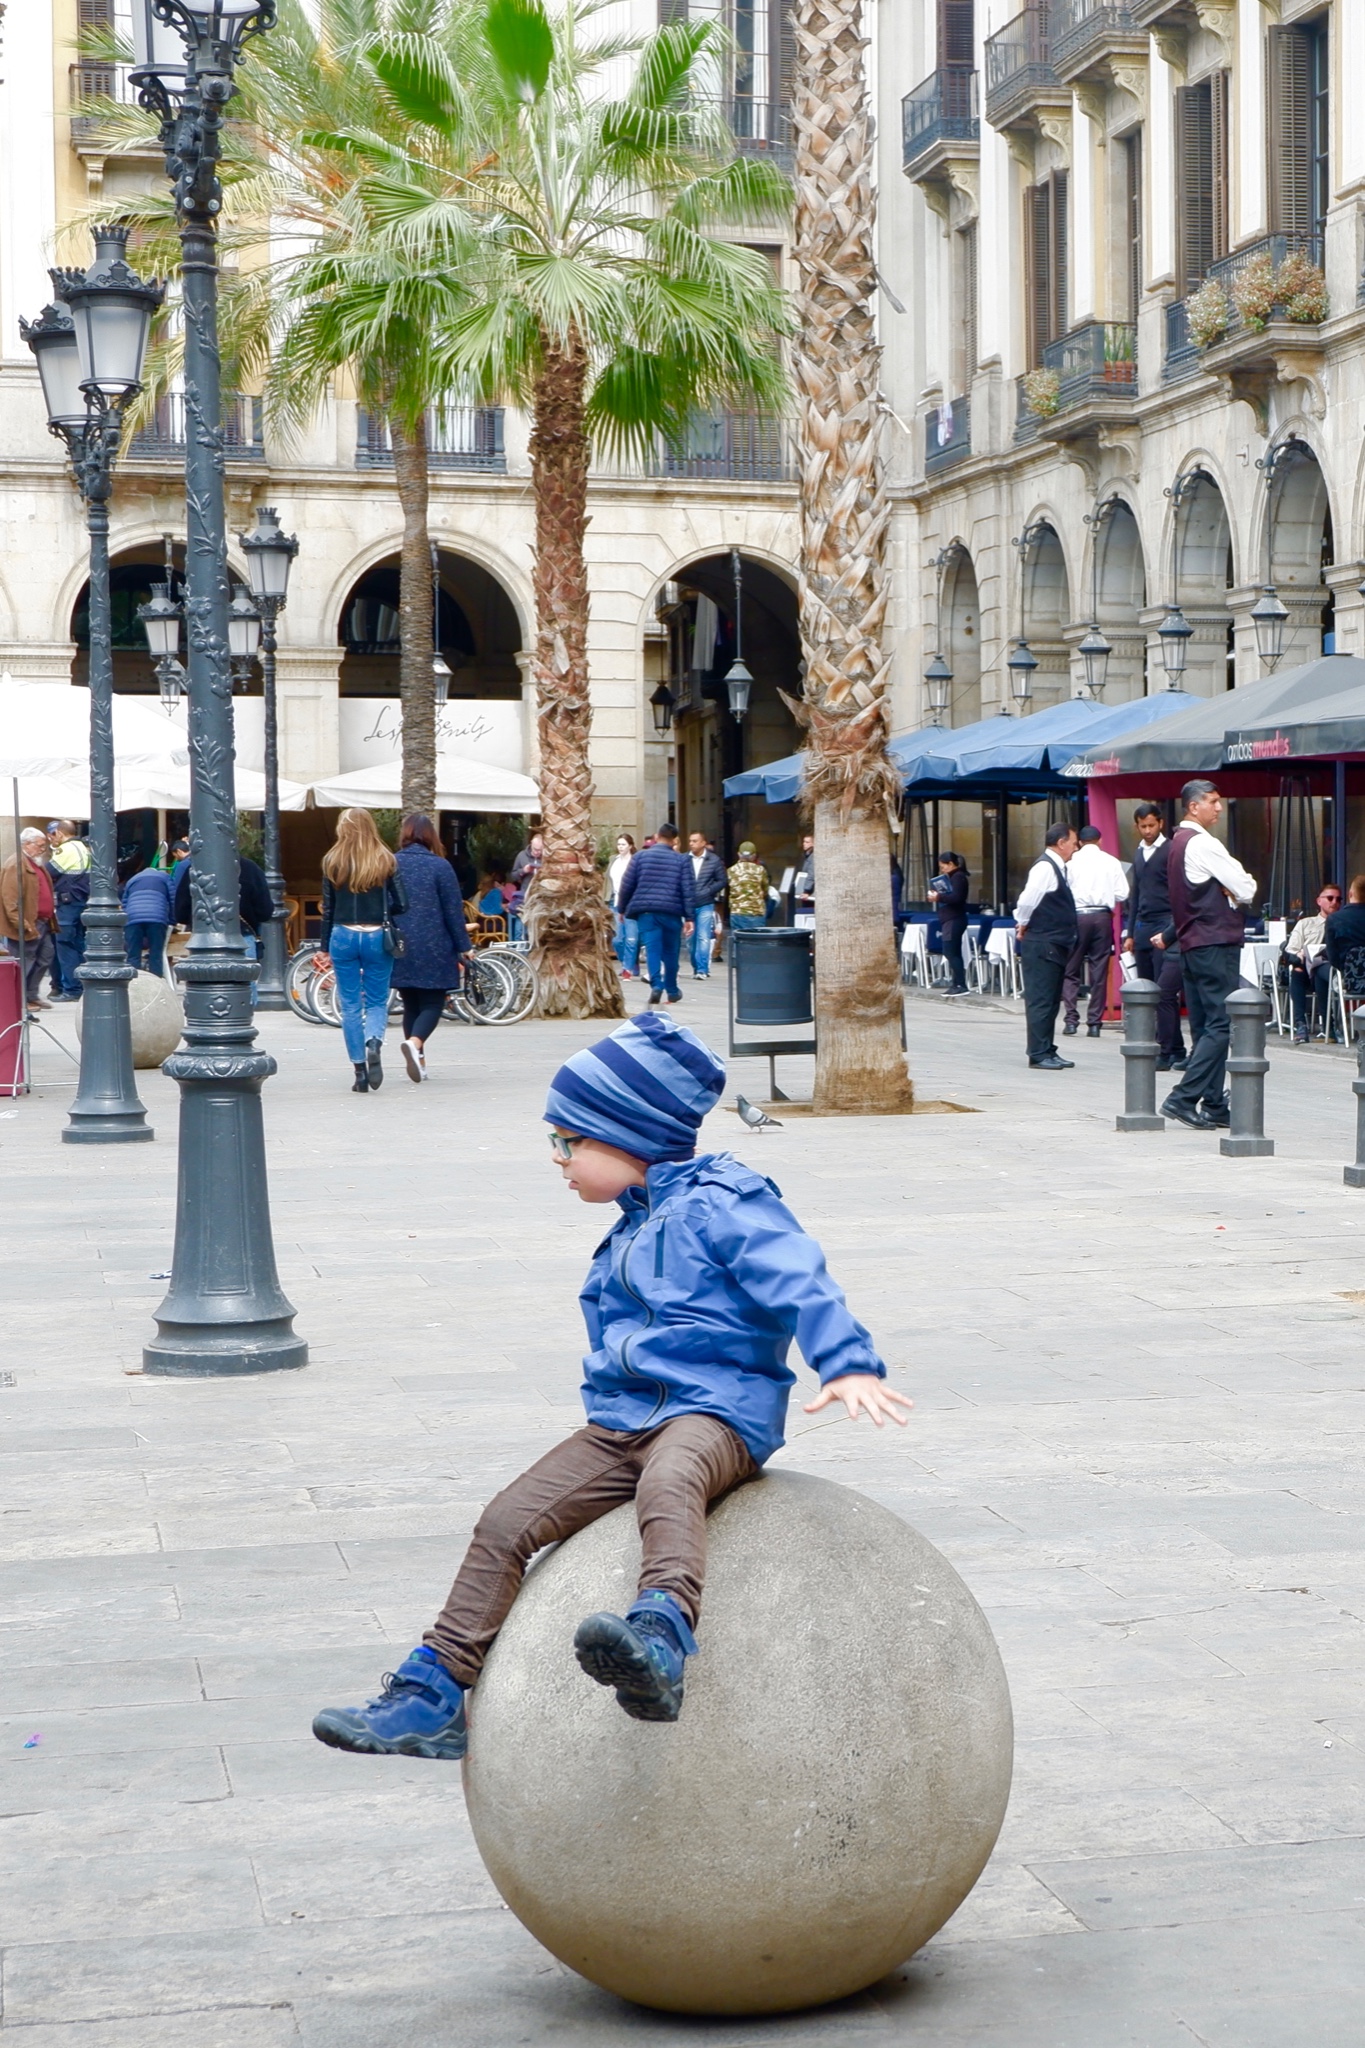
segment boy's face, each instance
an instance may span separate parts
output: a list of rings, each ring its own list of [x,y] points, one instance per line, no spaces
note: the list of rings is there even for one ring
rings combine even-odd
[[[586,1203],[603,1204],[618,1200],[628,1187],[645,1185],[646,1171],[644,1162],[604,1142],[580,1136],[556,1126],[551,1135],[552,1141],[558,1140],[554,1153],[554,1161],[567,1187]],[[562,1156],[563,1148],[569,1148],[570,1155],[567,1159]]]

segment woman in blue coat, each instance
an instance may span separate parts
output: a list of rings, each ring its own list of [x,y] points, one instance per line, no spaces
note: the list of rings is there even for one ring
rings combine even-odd
[[[446,994],[460,984],[462,956],[471,950],[459,886],[431,818],[418,812],[403,819],[397,858],[398,872],[407,891],[408,907],[393,920],[403,939],[403,952],[394,962],[394,983],[403,1001],[403,1035],[401,1050],[410,1080],[418,1084],[426,1077],[425,1044],[441,1019]]]

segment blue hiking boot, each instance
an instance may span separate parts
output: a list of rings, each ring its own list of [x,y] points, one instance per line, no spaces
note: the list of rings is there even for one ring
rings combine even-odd
[[[409,1654],[396,1672],[385,1675],[382,1694],[364,1707],[323,1708],[311,1724],[316,1739],[330,1746],[363,1754],[395,1754],[442,1760],[458,1760],[465,1757],[468,1739],[464,1689],[449,1675],[430,1649],[423,1645]]]
[[[582,1669],[599,1684],[614,1688],[619,1706],[633,1718],[646,1721],[677,1721],[683,1703],[685,1658],[697,1652],[696,1640],[683,1612],[670,1595],[660,1591],[645,1591],[636,1599],[624,1619],[607,1611],[590,1615],[579,1625],[574,1638],[575,1653]]]

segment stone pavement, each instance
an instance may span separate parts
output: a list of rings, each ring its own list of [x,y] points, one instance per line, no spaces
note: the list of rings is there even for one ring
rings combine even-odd
[[[718,1111],[710,1136],[764,1167],[815,1231],[917,1410],[905,1434],[795,1416],[786,1462],[860,1486],[909,1518],[951,1557],[989,1613],[1011,1677],[1019,1736],[1013,1804],[993,1863],[955,1920],[897,1977],[842,2007],[776,2022],[686,2022],[625,2007],[562,1969],[502,1909],[472,1849],[456,1770],[325,1751],[307,1733],[314,1706],[364,1696],[435,1611],[482,1499],[578,1420],[576,1288],[603,1220],[560,1190],[538,1118],[545,1078],[587,1027],[442,1028],[423,1091],[393,1072],[379,1097],[352,1097],[339,1035],[285,1016],[260,1020],[282,1070],[266,1092],[271,1188],[282,1276],[313,1350],[305,1372],[234,1383],[165,1383],[133,1376],[171,1251],[175,1090],[158,1074],[142,1077],[157,1144],[93,1151],[57,1143],[73,1071],[40,1044],[38,1095],[1,1109],[0,1389],[0,1926],[4,2035],[23,2048],[505,2048],[680,2048],[680,2043],[957,2048],[1325,2048],[1361,2042],[1365,1975],[1365,1523],[1362,1468],[1365,1195],[1342,1188],[1355,1114],[1347,1061],[1276,1052],[1268,1090],[1275,1159],[1229,1162],[1199,1134],[1116,1135],[1122,1083],[1115,1039],[1077,1040],[1075,1074],[1029,1074],[1016,1017],[919,1001],[908,1008],[912,1064],[921,1092],[978,1112],[883,1121],[799,1119],[760,1137]],[[687,984],[681,1017],[723,1042],[723,988]],[[760,1098],[766,1070],[752,1062],[733,1078]]]

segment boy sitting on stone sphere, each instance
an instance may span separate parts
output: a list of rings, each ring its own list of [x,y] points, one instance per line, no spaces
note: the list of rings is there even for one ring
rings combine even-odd
[[[534,1554],[634,1498],[643,1542],[639,1591],[627,1614],[590,1614],[574,1634],[577,1661],[636,1720],[674,1721],[681,1711],[685,1659],[696,1653],[709,1503],[753,1476],[780,1446],[792,1374],[785,1360],[793,1337],[822,1384],[808,1414],[841,1399],[850,1415],[905,1423],[909,1401],[884,1386],[885,1368],[826,1268],[822,1252],[781,1201],[773,1184],[727,1153],[695,1154],[697,1130],[724,1086],[725,1066],[695,1035],[649,1011],[568,1060],[552,1080],[545,1113],[553,1155],[567,1186],[588,1204],[617,1203],[623,1214],[596,1251],[581,1298],[590,1343],[583,1392],[588,1421],[497,1496],[482,1515],[443,1611],[425,1638],[366,1707],[323,1709],[312,1725],[322,1743],[354,1751],[458,1760],[467,1747],[466,1701]]]

